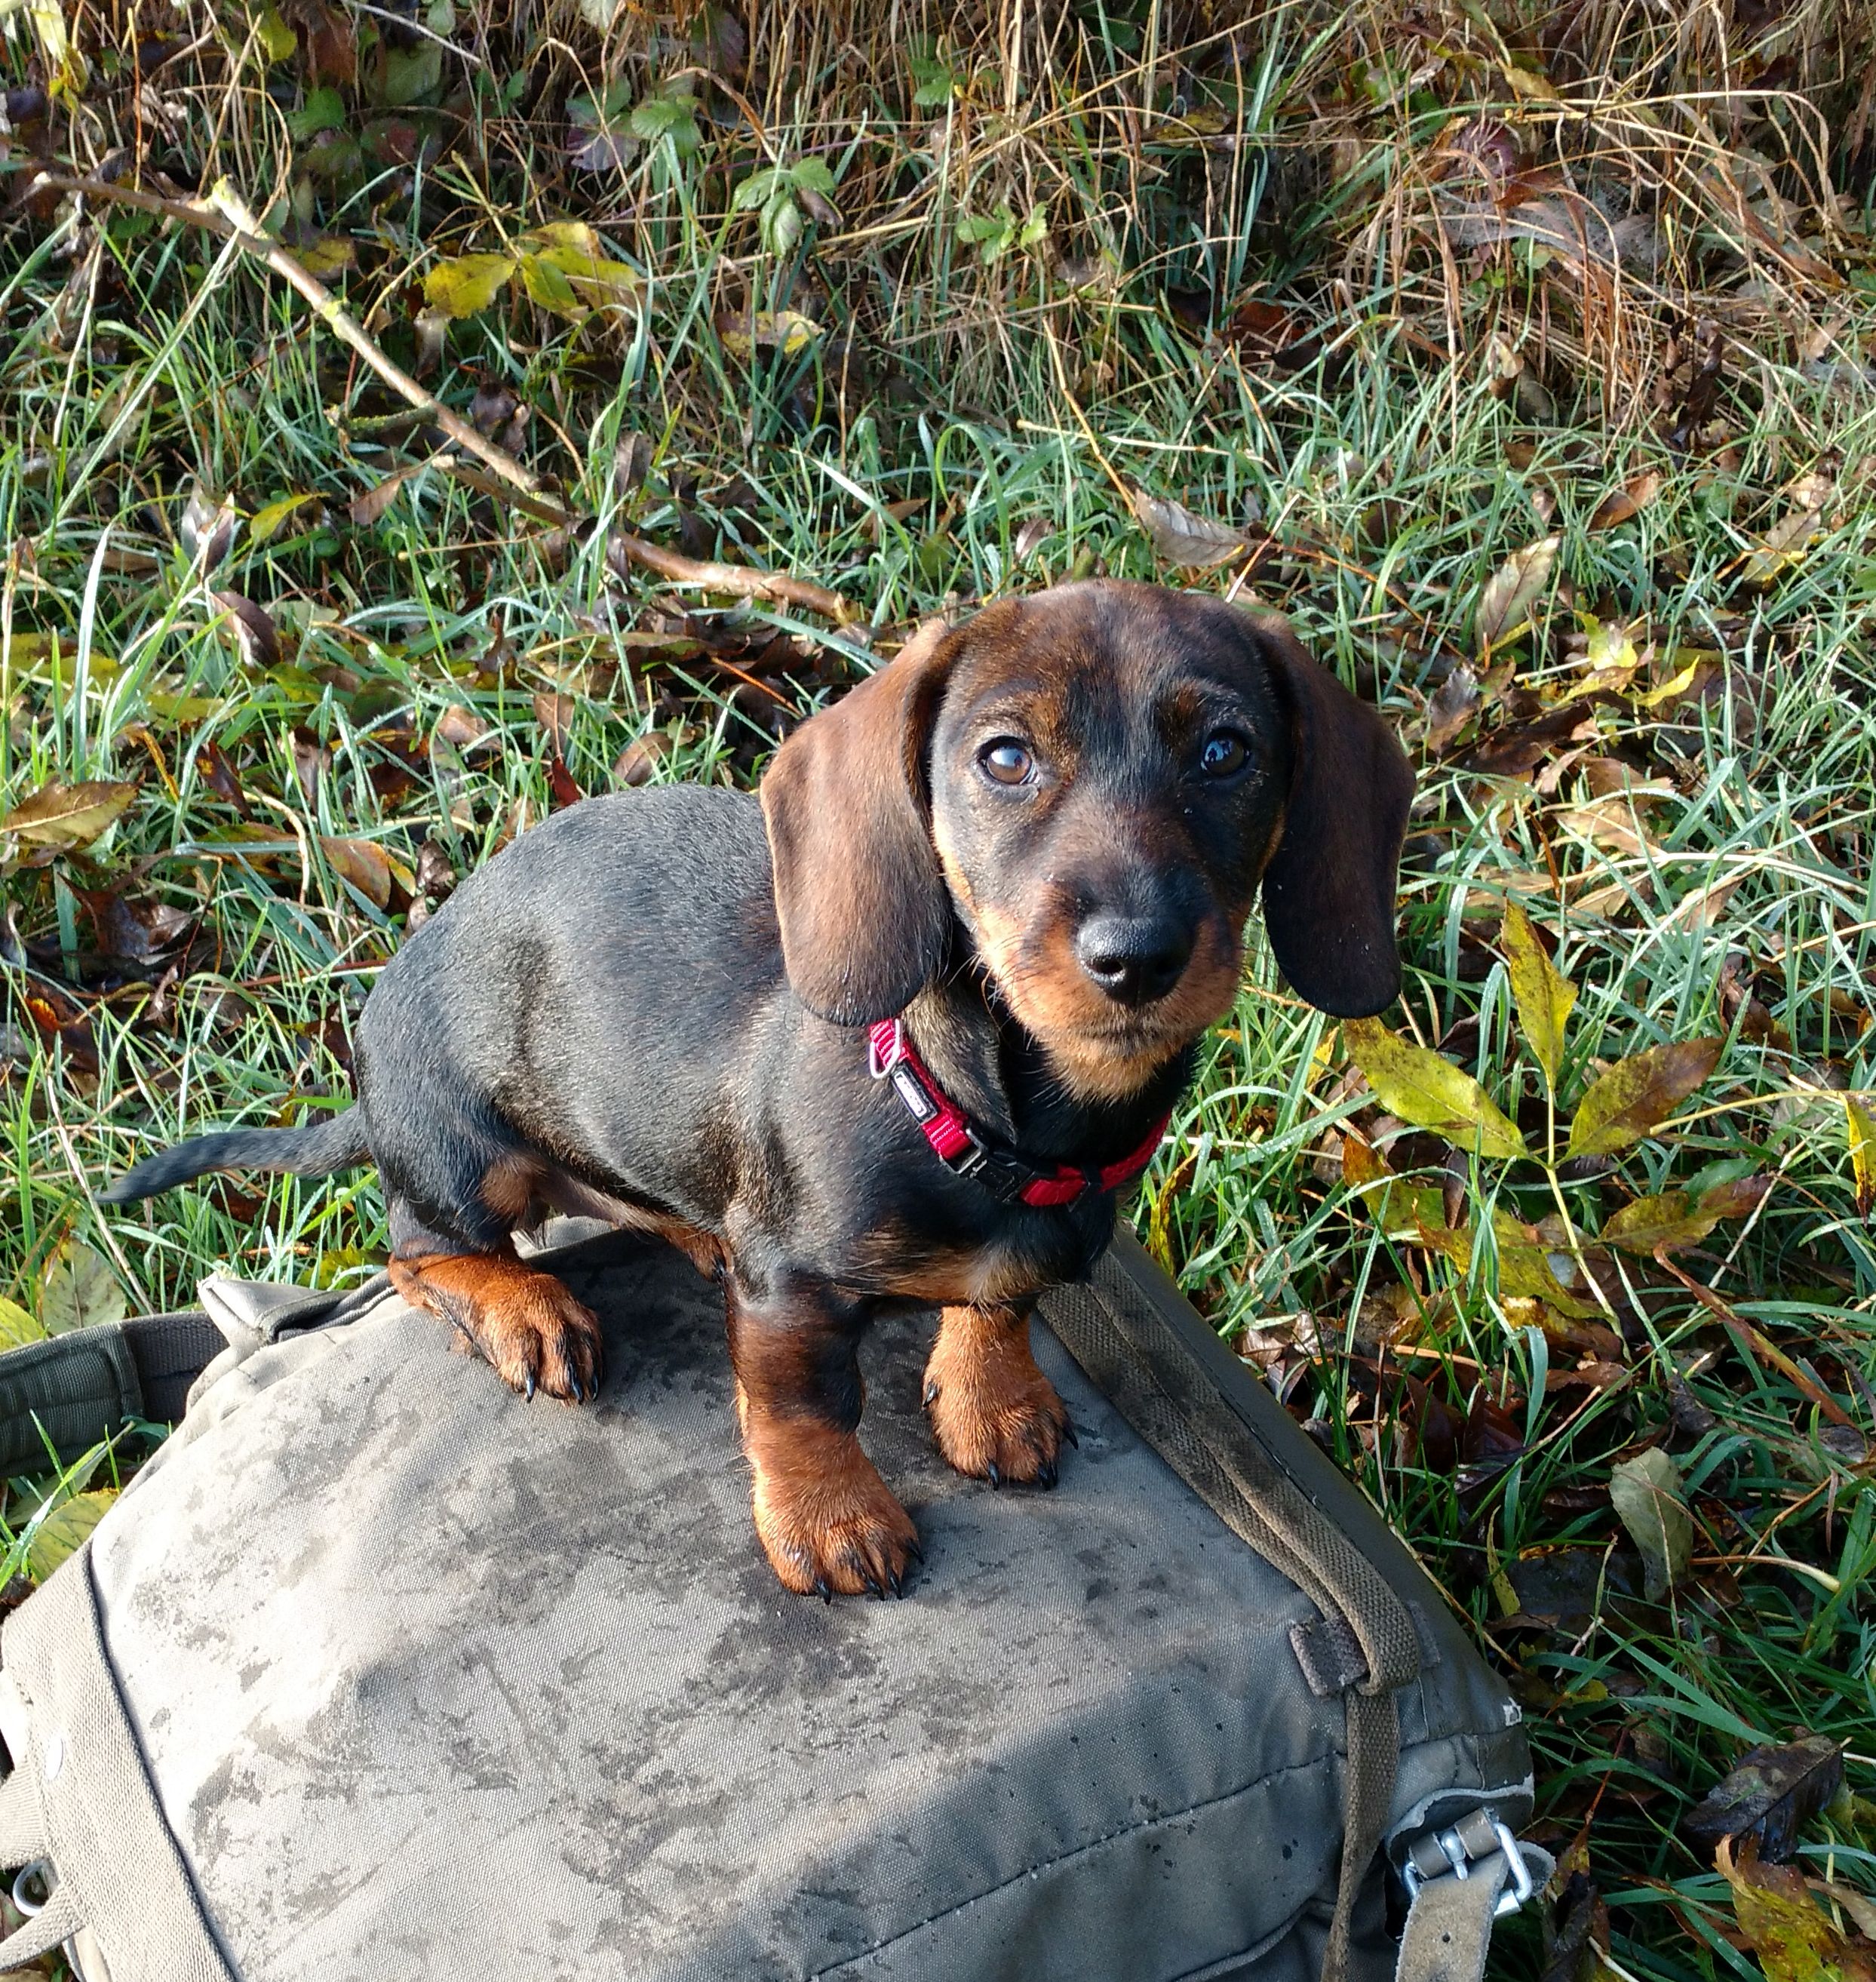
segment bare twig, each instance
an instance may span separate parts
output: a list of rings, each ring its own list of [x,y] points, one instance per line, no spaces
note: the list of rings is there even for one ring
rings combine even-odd
[[[41,173],[33,189],[59,191],[126,206],[232,239],[296,289],[337,337],[450,440],[493,471],[506,490],[465,468],[454,469],[458,477],[490,496],[502,496],[540,521],[559,528],[572,528],[583,519],[545,492],[538,476],[443,403],[388,357],[325,287],[266,234],[225,179],[218,182],[206,201],[178,201],[101,179]],[[628,533],[618,532],[608,546],[615,566],[637,565],[674,583],[695,585],[705,590],[791,606],[843,623],[857,616],[850,601],[810,581],[749,567],[692,559]]]
[[[633,564],[676,583],[695,585],[705,590],[796,606],[841,622],[856,616],[852,603],[836,593],[810,581],[749,567],[693,559],[630,534],[620,532],[611,537],[607,553],[615,569]]]
[[[1771,1366],[1800,1390],[1832,1423],[1854,1430],[1854,1422],[1834,1398],[1758,1330],[1711,1290],[1686,1273],[1659,1249],[1654,1254],[1657,1262],[1722,1322],[1735,1346],[1747,1360]]]

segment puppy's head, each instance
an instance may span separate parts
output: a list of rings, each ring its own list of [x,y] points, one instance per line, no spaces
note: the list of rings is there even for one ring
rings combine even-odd
[[[1255,619],[1215,599],[1100,581],[993,605],[958,629],[927,626],[893,662],[784,742],[762,786],[786,971],[798,995],[815,1012],[843,1024],[865,1023],[900,1011],[939,969],[955,916],[1009,1009],[1041,1042],[1066,1084],[1090,1097],[1128,1094],[1229,1008],[1238,983],[1243,926],[1261,885],[1272,948],[1291,984],[1315,1005],[1342,1016],[1378,1012],[1398,989],[1393,922],[1395,868],[1413,783],[1408,762],[1380,718],[1308,658],[1281,621]]]

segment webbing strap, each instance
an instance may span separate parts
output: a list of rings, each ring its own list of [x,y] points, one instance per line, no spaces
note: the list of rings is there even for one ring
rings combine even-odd
[[[62,1887],[55,1887],[42,1910],[27,1918],[18,1929],[0,1941],[0,1974],[8,1974],[59,1947],[85,1924],[68,1892]]]
[[[1361,1650],[1361,1670],[1344,1692],[1347,1757],[1344,1780],[1344,1847],[1334,1917],[1325,1956],[1323,1982],[1339,1982],[1346,1965],[1354,1907],[1389,1818],[1400,1753],[1395,1690],[1418,1675],[1419,1640],[1408,1607],[1379,1572],[1277,1465],[1158,1310],[1155,1268],[1122,1239],[1101,1260],[1091,1283],[1054,1290],[1042,1303],[1043,1316],[1069,1352],[1138,1433],[1230,1528],[1304,1592],[1325,1618],[1340,1620]]]
[[[68,1463],[119,1429],[126,1416],[173,1421],[180,1417],[189,1385],[226,1343],[220,1331],[201,1313],[180,1313],[79,1329],[0,1354],[0,1477],[45,1470],[48,1441],[61,1463]]]
[[[12,1873],[44,1856],[47,1848],[44,1817],[35,1793],[31,1769],[16,1766],[0,1785],[0,1868]]]

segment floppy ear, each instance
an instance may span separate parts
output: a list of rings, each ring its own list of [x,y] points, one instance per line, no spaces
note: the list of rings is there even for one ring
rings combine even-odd
[[[1282,837],[1262,876],[1264,918],[1277,960],[1291,986],[1310,1003],[1335,1016],[1354,1017],[1376,1015],[1398,996],[1400,972],[1395,936],[1397,867],[1414,784],[1408,758],[1381,717],[1311,659],[1281,619],[1258,621],[1257,634],[1290,719],[1292,769]]]
[[[941,621],[924,626],[892,661],[805,723],[781,744],[761,784],[785,970],[794,992],[815,1014],[841,1025],[866,1024],[898,1014],[939,969],[952,913],[931,837],[924,752],[958,642]]]

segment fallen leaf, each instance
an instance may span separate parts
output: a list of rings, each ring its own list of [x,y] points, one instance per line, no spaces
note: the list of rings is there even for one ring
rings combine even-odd
[[[1614,1510],[1643,1558],[1648,1597],[1658,1600],[1684,1576],[1691,1559],[1693,1534],[1678,1466],[1668,1453],[1657,1446],[1618,1463],[1612,1469],[1610,1492]]]
[[[446,706],[437,721],[434,733],[465,753],[487,742],[495,733],[491,725],[475,711],[460,704]]]
[[[821,334],[822,325],[797,310],[724,314],[715,321],[718,334],[724,349],[732,355],[745,358],[758,349],[779,348],[788,357],[797,355]]]
[[[319,236],[297,249],[295,257],[306,272],[325,285],[357,266],[356,243],[348,236]]]
[[[1754,1842],[1761,1862],[1783,1862],[1792,1857],[1802,1825],[1831,1803],[1844,1785],[1843,1747],[1829,1737],[1813,1736],[1783,1745],[1755,1747],[1745,1753],[1682,1822],[1681,1830],[1691,1842],[1711,1853],[1724,1840]]]
[[[614,785],[639,788],[651,782],[669,759],[672,750],[670,739],[661,732],[649,731],[630,742],[621,751],[611,769]]]
[[[321,503],[322,499],[315,494],[292,494],[268,503],[254,513],[248,523],[249,545],[257,547],[271,539],[289,517],[305,506]]]
[[[40,1322],[15,1302],[0,1296],[0,1352],[23,1346],[28,1343],[45,1339],[46,1331]]]
[[[548,771],[552,806],[555,810],[579,803],[585,796],[568,770],[559,750],[553,750],[548,754]]]
[[[68,786],[55,780],[35,791],[0,820],[0,833],[13,835],[30,844],[55,852],[68,852],[87,846],[102,836],[127,810],[138,793],[135,783],[92,780]]]
[[[192,565],[205,572],[215,569],[228,555],[242,523],[238,512],[224,499],[214,496],[198,485],[193,491],[178,523],[178,539],[185,555]]]
[[[1571,1158],[1612,1154],[1642,1139],[1709,1078],[1716,1067],[1724,1042],[1711,1039],[1670,1043],[1618,1061],[1593,1083],[1579,1104],[1571,1127],[1568,1155]]]
[[[1761,1864],[1749,1847],[1736,1861],[1728,1844],[1720,1845],[1715,1862],[1730,1886],[1739,1931],[1759,1961],[1768,1982],[1876,1982],[1876,1946],[1861,1937],[1846,1937],[1809,1896],[1803,1876],[1794,1866]]]
[[[1148,533],[1158,556],[1168,563],[1185,569],[1207,569],[1239,556],[1249,548],[1250,539],[1245,532],[1202,516],[1170,499],[1152,496],[1143,489],[1135,489],[1129,499],[1135,517]]]
[[[81,1547],[118,1497],[116,1490],[102,1490],[74,1495],[53,1509],[38,1523],[28,1549],[26,1570],[35,1583],[42,1583]]]
[[[1626,796],[1560,809],[1556,816],[1559,825],[1607,851],[1637,856],[1654,849],[1656,843],[1641,819],[1637,800]]]
[[[1480,706],[1481,699],[1478,677],[1474,669],[1463,662],[1454,666],[1436,690],[1428,706],[1425,746],[1428,755],[1438,756],[1447,748]]]
[[[1488,656],[1492,648],[1522,631],[1530,622],[1534,609],[1550,583],[1562,539],[1553,535],[1511,555],[1493,575],[1481,591],[1474,614],[1474,638],[1475,651],[1482,657]]]
[[[348,506],[349,519],[355,527],[364,528],[374,525],[382,518],[406,482],[423,472],[428,462],[408,465],[388,474],[352,501]]]
[[[1843,1098],[1857,1206],[1859,1215],[1867,1217],[1876,1198],[1876,1118],[1873,1119],[1866,1096],[1847,1093]]]
[[[1440,1055],[1397,1036],[1375,1019],[1346,1021],[1342,1029],[1345,1047],[1385,1106],[1412,1126],[1434,1130],[1458,1149],[1491,1158],[1522,1158],[1528,1153],[1522,1135],[1474,1079]]]
[[[1605,1242],[1644,1256],[1693,1244],[1708,1236],[1719,1221],[1720,1213],[1707,1210],[1684,1190],[1672,1190],[1661,1193],[1642,1196],[1620,1209],[1605,1222],[1600,1237]]]
[[[1594,531],[1611,528],[1630,519],[1656,500],[1663,485],[1663,477],[1658,471],[1651,470],[1634,478],[1604,498],[1590,519],[1588,528]]]
[[[570,729],[578,706],[573,697],[556,692],[536,692],[533,697],[533,709],[537,722],[546,733],[553,751],[564,757],[566,752]]]
[[[113,1323],[123,1319],[127,1310],[125,1295],[108,1261],[99,1251],[80,1242],[67,1242],[50,1262],[42,1279],[39,1318],[47,1334],[58,1335],[79,1328]]]
[[[426,273],[424,282],[425,299],[430,309],[452,321],[471,316],[491,306],[516,270],[517,258],[501,254],[477,253],[438,263]]]
[[[391,862],[384,849],[375,843],[359,839],[321,836],[321,846],[334,873],[382,911],[389,906],[393,879]]]
[[[282,656],[278,632],[269,614],[255,602],[238,592],[221,590],[212,594],[215,602],[222,609],[235,635],[244,664],[252,669],[279,666]]]
[[[1500,938],[1507,957],[1508,972],[1524,1037],[1544,1072],[1550,1090],[1554,1094],[1561,1063],[1565,1026],[1577,995],[1575,986],[1557,971],[1523,907],[1515,903],[1507,903]]]

